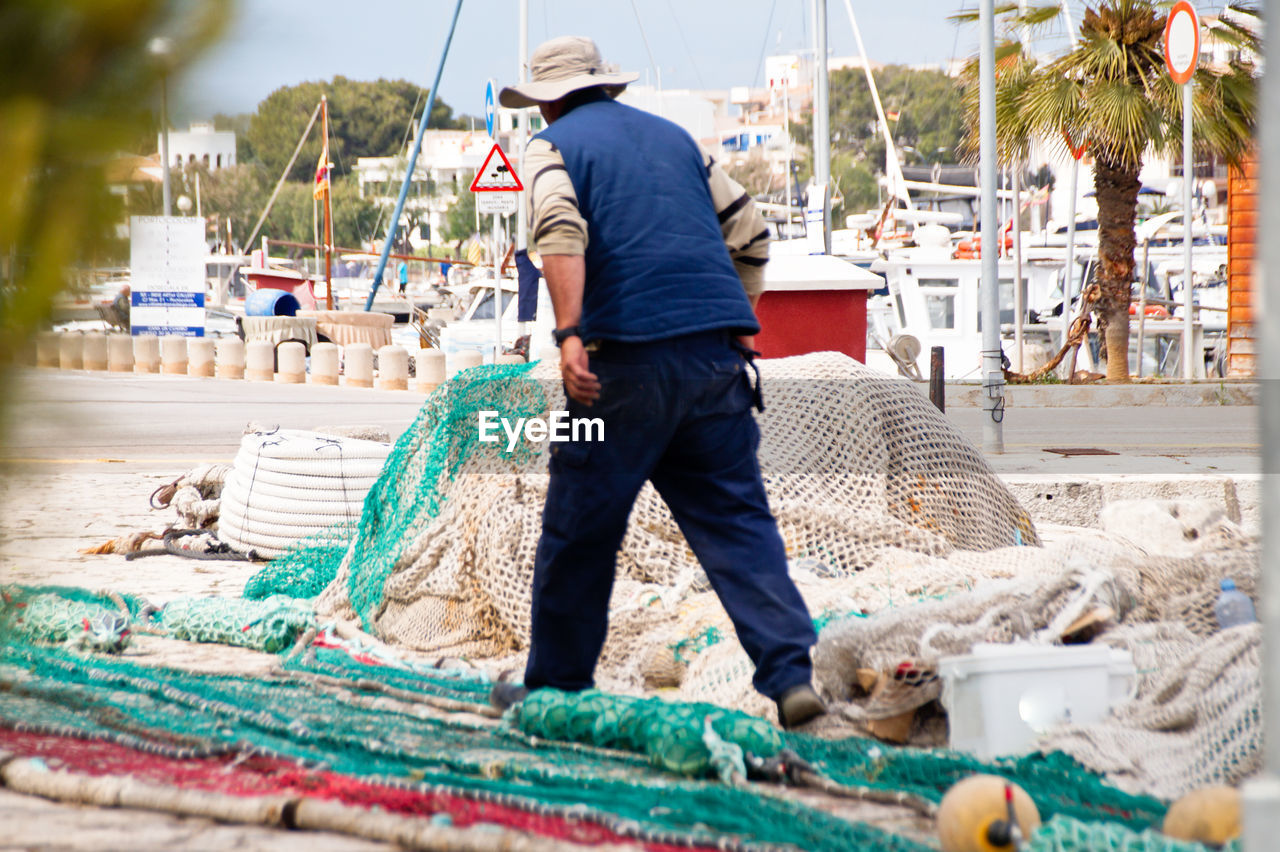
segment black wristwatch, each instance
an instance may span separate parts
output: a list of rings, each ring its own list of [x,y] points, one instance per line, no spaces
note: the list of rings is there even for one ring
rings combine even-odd
[[[571,337],[581,337],[581,330],[578,324],[561,329],[555,329],[553,332],[553,338],[557,347],[561,346],[565,340]]]

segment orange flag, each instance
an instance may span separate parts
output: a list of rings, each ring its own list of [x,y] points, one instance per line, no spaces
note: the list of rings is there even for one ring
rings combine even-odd
[[[322,199],[330,189],[329,170],[333,167],[329,160],[328,139],[326,139],[320,156],[315,175],[313,195],[314,199]]]

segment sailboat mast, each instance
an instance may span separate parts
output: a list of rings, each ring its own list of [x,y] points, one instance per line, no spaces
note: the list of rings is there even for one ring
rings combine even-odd
[[[331,203],[332,189],[332,180],[329,174],[328,154],[329,134],[327,100],[327,96],[322,96],[322,149],[325,153],[326,185],[324,193],[324,272],[326,295],[326,309],[334,310],[331,274],[332,265],[331,258],[333,244],[332,223],[332,207]]]
[[[879,124],[886,146],[886,175],[889,179],[891,194],[901,199],[907,209],[914,209],[914,205],[906,188],[896,149],[870,65],[869,60],[850,0],[845,0],[845,7],[858,48]]]

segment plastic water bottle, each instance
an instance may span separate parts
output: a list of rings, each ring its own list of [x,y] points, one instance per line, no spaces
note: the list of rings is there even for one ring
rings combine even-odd
[[[1238,590],[1232,579],[1223,579],[1221,583],[1221,592],[1214,606],[1215,613],[1220,629],[1225,630],[1240,625],[1255,622],[1257,618],[1253,602],[1247,595]]]

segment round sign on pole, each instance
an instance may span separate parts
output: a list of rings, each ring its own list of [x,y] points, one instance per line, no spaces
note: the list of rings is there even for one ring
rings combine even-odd
[[[1194,8],[1188,0],[1180,0],[1172,8],[1166,24],[1164,36],[1164,53],[1168,70],[1174,82],[1180,85],[1188,83],[1194,74],[1200,50],[1200,32],[1198,16]]]
[[[496,81],[491,79],[487,82],[485,97],[485,116],[487,133],[490,138],[494,138],[496,110],[495,85]]]

